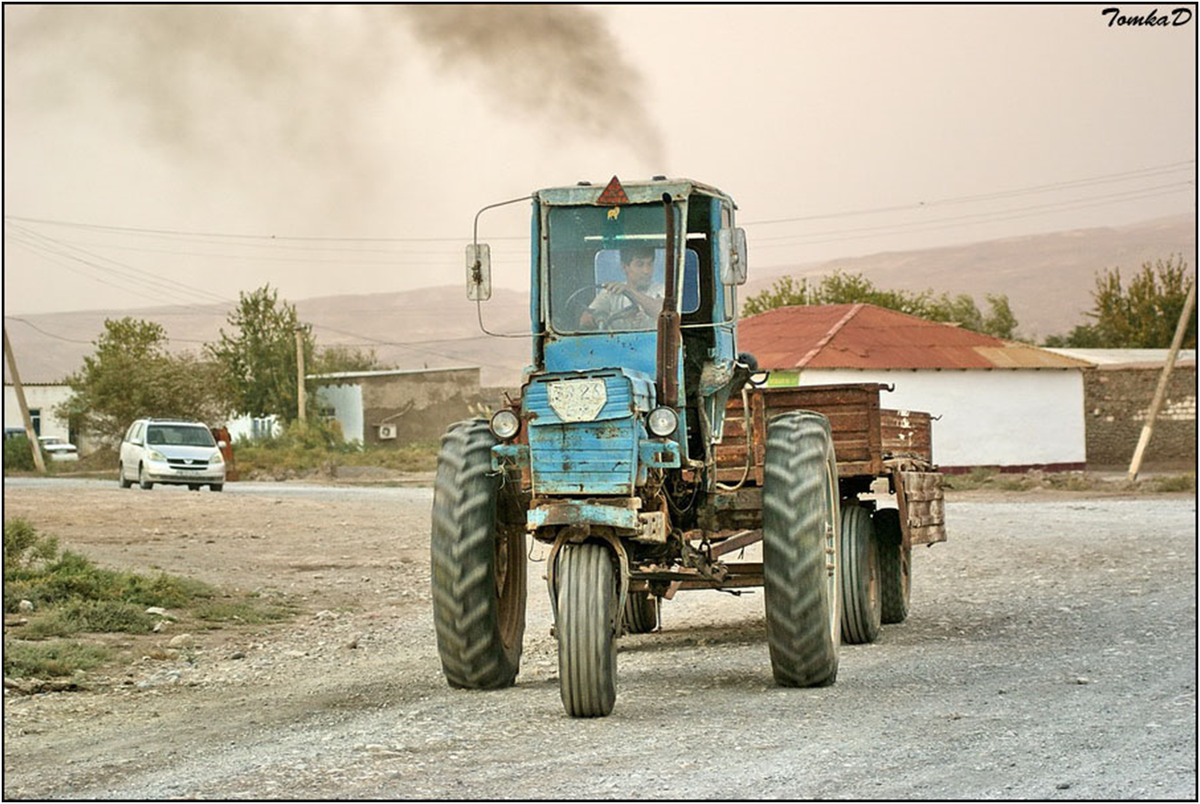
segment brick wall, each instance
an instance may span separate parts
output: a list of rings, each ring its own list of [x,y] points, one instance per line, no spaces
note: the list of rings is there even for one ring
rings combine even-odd
[[[1086,371],[1084,377],[1087,462],[1089,466],[1128,466],[1147,418],[1162,367],[1139,366],[1135,367],[1109,367]],[[1156,419],[1153,434],[1144,458],[1146,464],[1194,465],[1196,460],[1196,371],[1195,362],[1174,367],[1163,405]]]

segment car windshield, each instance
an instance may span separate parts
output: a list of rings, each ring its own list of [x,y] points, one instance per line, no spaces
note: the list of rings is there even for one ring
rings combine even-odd
[[[150,445],[211,447],[215,446],[215,442],[208,429],[200,426],[174,425],[161,425],[155,424],[147,427],[146,443]]]

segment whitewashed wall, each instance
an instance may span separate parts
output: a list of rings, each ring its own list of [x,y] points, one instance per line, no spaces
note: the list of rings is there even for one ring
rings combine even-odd
[[[351,384],[323,385],[317,388],[315,394],[320,406],[334,408],[336,418],[342,429],[344,440],[364,442],[362,386],[356,383]]]
[[[65,418],[59,419],[54,412],[55,408],[67,400],[71,394],[70,387],[63,385],[25,385],[23,388],[28,408],[40,410],[40,436],[58,436],[65,441],[69,440],[68,424]],[[4,385],[3,419],[5,428],[14,427],[24,427],[23,421],[14,385]]]
[[[244,415],[228,419],[225,425],[229,432],[231,440],[235,442],[242,438],[252,441],[269,436],[274,437],[280,435],[283,429],[276,416],[254,417]]]
[[[933,423],[934,462],[945,467],[989,465],[1012,466],[1086,462],[1086,445],[1082,373],[1078,370],[834,370],[810,369],[800,373],[800,385],[873,382],[895,385],[894,392],[880,392],[881,408],[925,411],[941,418]]]

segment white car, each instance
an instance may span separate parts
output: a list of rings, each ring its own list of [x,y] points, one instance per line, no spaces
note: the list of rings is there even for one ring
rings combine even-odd
[[[136,481],[142,489],[149,490],[155,483],[186,485],[192,490],[198,490],[207,484],[212,492],[222,491],[227,470],[221,452],[226,443],[215,441],[209,428],[201,422],[169,419],[139,419],[129,427],[121,444],[118,468],[118,477],[121,488],[128,488]]]
[[[39,436],[39,440],[43,454],[55,461],[75,461],[79,460],[77,447],[55,436]]]

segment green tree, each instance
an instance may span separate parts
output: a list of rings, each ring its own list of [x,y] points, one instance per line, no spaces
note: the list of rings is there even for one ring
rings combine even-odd
[[[206,346],[206,353],[219,365],[230,394],[231,406],[237,413],[260,417],[274,414],[286,423],[298,418],[297,357],[295,333],[300,328],[306,369],[313,364],[315,345],[310,330],[300,327],[295,307],[278,299],[278,292],[265,285],[250,293],[240,292],[238,305],[226,320],[235,330],[231,335],[221,328],[219,342]],[[311,405],[314,401],[311,393],[308,398]]]
[[[985,298],[989,306],[989,312],[983,317],[982,332],[1007,340],[1013,340],[1017,338],[1016,330],[1018,323],[1016,317],[1012,312],[1007,295],[1003,294],[986,294]]]
[[[321,374],[383,370],[391,368],[381,362],[373,348],[366,348],[335,345],[319,348],[311,369],[308,373]]]
[[[1054,335],[1046,338],[1045,345],[1081,348],[1169,348],[1188,293],[1195,281],[1181,255],[1153,263],[1145,262],[1127,285],[1123,284],[1119,268],[1105,269],[1096,275],[1092,294],[1094,308],[1086,314],[1093,321],[1075,326],[1067,335]],[[1197,316],[1193,308],[1181,348],[1197,348]]]
[[[126,317],[119,320],[107,319],[93,354],[84,358],[83,368],[66,379],[73,395],[55,411],[59,416],[75,418],[82,430],[104,442],[116,443],[133,420],[143,417],[178,417],[216,423],[226,411],[225,399],[215,366],[187,353],[176,355],[168,353],[165,329],[157,323]]]
[[[815,288],[810,288],[806,279],[800,279],[798,283],[792,276],[783,276],[774,281],[772,287],[746,299],[743,305],[742,316],[750,316],[779,307],[815,304]]]
[[[966,329],[1008,339],[1016,338],[1017,321],[1011,310],[1007,296],[1003,294],[987,294],[989,312],[984,316],[971,296],[964,294],[953,296],[947,293],[937,295],[930,289],[918,292],[878,288],[862,274],[836,271],[813,284],[802,278],[798,284],[793,277],[785,276],[776,280],[770,288],[748,298],[743,307],[743,316],[750,316],[779,306],[866,303],[935,321],[957,323]]]
[[[1119,268],[1104,271],[1096,280],[1096,288],[1093,292],[1094,308],[1088,315],[1093,319],[1098,338],[1106,347],[1123,348],[1166,348],[1170,346],[1188,293],[1195,279],[1187,274],[1187,266],[1180,256],[1178,265],[1173,257],[1166,261],[1158,260],[1154,266],[1147,261],[1123,289]],[[1193,309],[1182,348],[1196,348],[1196,315]]]

